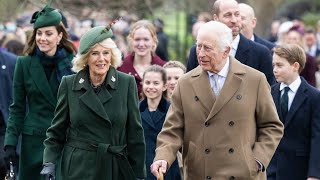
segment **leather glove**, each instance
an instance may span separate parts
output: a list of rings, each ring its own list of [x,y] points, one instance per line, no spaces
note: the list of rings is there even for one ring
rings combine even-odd
[[[13,166],[15,166],[16,165],[18,160],[17,159],[18,156],[16,152],[16,147],[14,146],[8,145],[4,147],[5,151],[4,160],[6,164],[6,166],[9,170],[10,168],[10,161],[11,161]]]
[[[41,172],[40,173],[40,174],[45,176],[45,180],[55,180],[55,164],[54,164],[51,162],[47,162],[43,164],[43,168]]]

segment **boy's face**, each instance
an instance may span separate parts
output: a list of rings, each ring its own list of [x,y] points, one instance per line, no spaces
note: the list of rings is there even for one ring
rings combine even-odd
[[[287,60],[287,59],[281,57],[274,53],[273,56],[273,63],[272,61],[273,67],[273,72],[277,82],[282,82],[287,85],[290,85],[299,75],[299,63],[296,62],[291,65]]]

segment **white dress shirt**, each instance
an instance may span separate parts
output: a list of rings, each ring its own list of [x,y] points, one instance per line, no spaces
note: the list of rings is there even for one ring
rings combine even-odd
[[[223,86],[226,79],[227,75],[229,71],[230,61],[228,56],[227,58],[226,63],[220,72],[217,73],[218,77],[217,78],[217,82],[218,88],[217,86],[218,92],[220,92]],[[213,77],[216,74],[208,71],[209,78],[210,82],[210,85],[212,89],[215,89],[215,83]]]
[[[284,88],[288,86],[291,89],[288,92],[288,111],[289,111],[292,104],[294,98],[301,83],[301,79],[299,75],[298,78],[289,85],[289,86],[283,83],[280,84],[280,86],[281,96],[282,96],[284,92]]]
[[[235,39],[234,38],[231,44],[231,48],[232,46],[230,53],[231,56],[234,57],[235,57],[236,53],[239,43],[240,39],[240,35],[238,34]]]

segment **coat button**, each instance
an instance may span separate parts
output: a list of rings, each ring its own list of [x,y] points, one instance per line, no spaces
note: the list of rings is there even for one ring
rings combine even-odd
[[[205,153],[208,154],[209,154],[210,150],[209,149],[205,149]]]
[[[211,176],[207,176],[206,179],[211,179]]]
[[[205,122],[205,126],[207,127],[211,124],[209,122]]]
[[[234,153],[234,149],[232,148],[230,148],[229,151],[230,154]]]
[[[235,180],[235,178],[236,177],[232,176],[228,179],[231,180]]]
[[[242,97],[241,95],[237,95],[236,97],[239,101]]]
[[[234,122],[232,121],[230,121],[229,123],[229,127],[230,125],[231,127],[234,126]]]

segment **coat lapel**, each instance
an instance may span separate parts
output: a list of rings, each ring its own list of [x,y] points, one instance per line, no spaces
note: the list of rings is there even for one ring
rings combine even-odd
[[[215,97],[210,85],[209,77],[207,72],[202,70],[201,66],[198,66],[193,73],[191,77],[191,83],[195,93],[195,97],[194,98],[199,100],[205,110],[207,115],[208,115],[215,101]]]
[[[287,127],[287,126],[290,122],[298,109],[303,103],[307,97],[306,93],[307,89],[306,87],[307,85],[304,79],[302,77],[301,80],[301,84],[299,88],[298,89],[291,106],[286,118],[284,126]]]
[[[237,61],[237,60],[230,56],[230,68],[227,77],[218,97],[217,98],[213,106],[207,119],[208,120],[215,116],[222,108],[234,95],[238,89],[239,89],[242,82],[242,75],[245,74],[245,69],[244,71],[243,67],[240,62]]]
[[[56,99],[54,96],[48,81],[46,78],[46,76],[43,68],[40,62],[39,58],[35,58],[31,60],[30,73],[31,76],[34,80],[34,82],[40,91],[44,98],[48,100],[48,102],[55,107],[56,105]]]
[[[248,64],[246,63],[249,55],[248,52],[249,54],[249,42],[248,42],[249,40],[244,37],[244,36],[240,34],[240,39],[236,53],[235,58],[239,61],[244,64]]]
[[[88,69],[84,69],[77,74],[73,83],[73,90],[75,91],[79,91],[83,89],[86,91],[79,97],[79,98],[81,102],[82,102],[90,109],[99,116],[107,121],[111,122],[107,114],[103,105],[105,103],[110,100],[112,96],[106,88],[103,88],[99,94],[100,95],[96,95],[91,86],[88,79],[89,75],[88,73]]]
[[[284,119],[283,121],[280,105],[280,94],[281,96],[280,89],[280,83],[278,83],[272,87],[272,91],[271,91],[274,102],[275,103],[278,115],[279,116],[281,121],[283,122],[281,123],[284,123]]]

